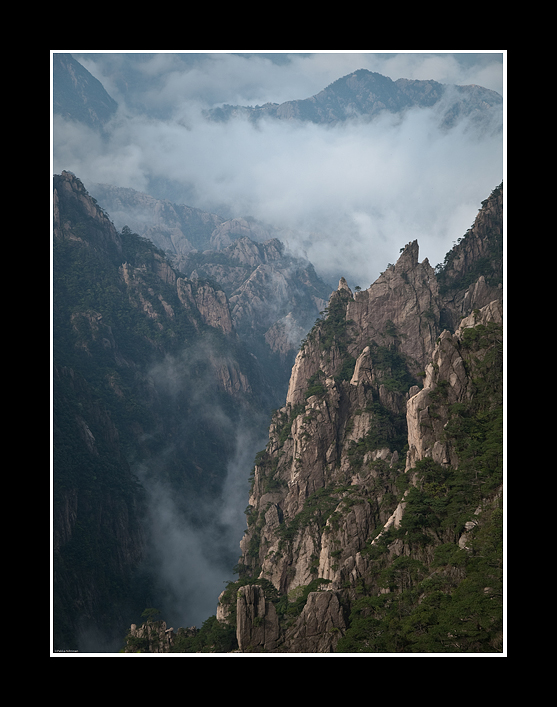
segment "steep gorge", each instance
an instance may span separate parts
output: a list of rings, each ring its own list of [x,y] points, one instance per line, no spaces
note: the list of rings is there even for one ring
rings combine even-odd
[[[483,204],[473,226],[448,255],[438,272],[419,258],[418,244],[412,241],[368,290],[353,293],[343,279],[296,355],[284,406],[273,413],[267,447],[256,455],[237,580],[222,593],[216,612],[200,630],[136,625],[127,647],[167,652],[326,653],[335,652],[498,652],[502,645],[502,184]],[[150,477],[170,484],[183,511],[203,526],[203,512],[195,516],[196,499],[213,496],[223,486],[222,470],[234,446],[234,425],[260,424],[260,410],[272,400],[262,370],[238,337],[235,304],[254,305],[249,293],[232,301],[208,279],[183,277],[153,245],[124,228],[120,234],[73,174],[55,177],[54,216],[55,275],[54,346],[54,543],[56,642],[70,648],[85,624],[117,628],[131,609],[137,617],[152,589],[149,578],[138,573],[147,543],[144,522],[149,493],[133,472],[137,464],[157,460]],[[240,239],[229,247],[261,273],[275,246]],[[221,410],[225,426],[211,424],[208,410]]]
[[[259,429],[274,399],[259,363],[250,355],[233,326],[228,298],[222,290],[206,281],[185,279],[153,244],[124,227],[120,233],[75,175],[65,172],[53,178],[53,493],[54,646],[58,649],[76,649],[84,635],[102,636],[103,641],[121,640],[129,616],[139,616],[148,597],[154,596],[156,580],[143,566],[150,543],[150,489],[163,487],[174,498],[179,516],[200,527],[209,522],[203,508],[222,492],[228,465],[233,460],[242,428]],[[227,527],[211,519],[213,532],[227,533]]]
[[[171,582],[158,576],[164,557],[169,516],[178,535],[176,551],[184,556],[179,566],[184,580],[192,584],[200,566],[188,558],[186,547],[193,537],[209,537],[208,546],[192,554],[207,568],[217,564],[227,577],[235,562],[241,529],[229,489],[248,488],[247,473],[236,483],[231,475],[245,454],[252,458],[265,433],[269,413],[285,395],[289,372],[301,334],[323,306],[324,286],[307,261],[292,257],[278,239],[256,242],[237,232],[221,251],[190,251],[183,271],[158,247],[126,226],[118,231],[105,211],[75,175],[66,171],[53,179],[53,494],[54,644],[57,650],[110,643],[112,633],[119,644],[128,616],[139,617],[146,604],[168,595]],[[181,585],[173,594],[172,604],[198,621],[201,610]],[[205,233],[214,231],[216,217],[196,211],[184,228],[195,235],[204,223]]]

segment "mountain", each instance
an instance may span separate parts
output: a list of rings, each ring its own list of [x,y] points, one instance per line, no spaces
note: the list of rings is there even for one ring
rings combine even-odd
[[[213,556],[229,567],[235,559],[226,555],[231,528],[215,508],[215,500],[223,491],[227,473],[246,429],[255,434],[263,427],[274,399],[259,363],[250,355],[234,328],[226,293],[206,281],[188,279],[174,269],[161,251],[126,227],[120,233],[74,174],[65,172],[53,178],[53,470],[54,648],[77,649],[89,634],[121,640],[124,623],[145,608],[146,597],[157,596],[157,576],[146,560],[158,550],[152,546],[153,495],[164,490],[172,500],[177,524],[188,522],[201,531],[209,525],[216,540]]]
[[[228,297],[233,325],[239,336],[267,373],[269,382],[276,392],[277,405],[281,404],[287,389],[291,369],[301,341],[326,304],[330,289],[317,275],[312,265],[307,260],[291,255],[284,244],[276,238],[257,243],[244,235],[221,251],[192,252],[180,260],[181,270],[193,279],[206,278],[212,282],[218,282]]]
[[[83,123],[94,129],[102,132],[103,127],[114,115],[117,109],[117,104],[104,88],[101,82],[94,78],[71,54],[55,53],[52,56],[53,84],[53,113],[67,119]]]
[[[141,236],[150,240],[167,255],[178,268],[188,267],[187,255],[196,251],[221,251],[240,238],[246,237],[255,242],[261,242],[273,239],[285,240],[290,233],[262,223],[250,217],[245,218],[239,217],[230,219],[166,199],[160,199],[133,189],[104,184],[87,184],[89,192],[109,215],[116,227],[120,229],[126,225]]]
[[[243,116],[255,121],[264,118],[307,121],[314,123],[334,124],[358,117],[373,119],[385,111],[392,113],[400,113],[412,108],[423,108],[437,106],[440,110],[440,124],[446,128],[451,127],[459,117],[469,116],[478,124],[501,129],[502,121],[502,97],[494,91],[474,85],[466,86],[454,86],[442,84],[432,80],[421,80],[399,79],[395,81],[378,73],[361,69],[339,79],[314,96],[306,99],[290,101],[280,104],[270,103],[253,107],[225,105],[208,111],[207,115],[214,120],[225,121],[237,116]]]
[[[426,259],[420,263],[417,241],[405,245],[399,258],[366,290],[353,293],[343,279],[330,297],[327,309],[303,341],[292,371],[285,405],[273,414],[267,446],[256,455],[237,581],[229,584],[220,597],[217,612],[196,635],[175,634],[165,650],[181,652],[206,651],[252,653],[495,653],[503,651],[503,503],[503,328],[502,243],[503,185],[498,186],[484,202],[474,224],[435,272]],[[130,639],[151,630],[145,625],[130,634]]]
[[[178,258],[193,250],[220,247],[223,242],[227,246],[231,241],[227,234],[235,227],[216,214],[209,213],[181,204],[176,204],[168,200],[159,199],[132,189],[103,184],[87,184],[88,191],[109,215],[116,227],[120,229],[127,225],[131,230],[148,239],[172,258]]]
[[[89,187],[91,194],[119,228],[127,226],[162,250],[175,269],[194,281],[208,281],[223,291],[228,299],[232,324],[247,349],[257,358],[273,388],[276,405],[280,405],[287,389],[290,372],[300,342],[326,304],[331,289],[317,275],[312,265],[306,259],[292,254],[280,239],[282,232],[251,219],[237,218],[225,220],[217,215],[165,200],[160,200],[132,189],[94,184]]]
[[[224,105],[206,110],[205,115],[213,121],[226,121],[236,116],[246,117],[255,122],[263,118],[293,120],[332,125],[355,118],[374,119],[386,111],[393,114],[400,114],[412,108],[437,108],[439,115],[439,125],[447,130],[463,117],[467,117],[479,128],[501,132],[502,128],[502,96],[495,91],[476,85],[458,85],[442,84],[433,80],[393,79],[365,69],[360,69],[335,81],[314,96],[303,99],[254,106]],[[57,54],[53,55],[53,112],[68,119],[82,122],[99,131],[116,112],[117,104],[100,83],[70,54]],[[106,55],[105,70],[110,72],[118,89],[136,110],[144,111],[145,107],[134,93],[140,85],[142,92],[157,79],[141,71],[142,65],[152,56],[148,54]],[[194,55],[179,55],[183,63],[194,66],[199,59]],[[151,108],[152,115],[158,115],[158,109]]]

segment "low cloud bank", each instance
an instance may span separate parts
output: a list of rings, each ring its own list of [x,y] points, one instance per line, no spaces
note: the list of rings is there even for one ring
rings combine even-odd
[[[481,202],[503,178],[503,150],[501,134],[477,131],[466,119],[447,132],[439,130],[439,113],[435,108],[408,111],[402,118],[386,114],[371,123],[355,120],[335,127],[267,120],[255,126],[242,118],[225,123],[210,123],[195,109],[179,122],[116,117],[107,143],[87,129],[55,119],[55,171],[70,169],[86,183],[105,183],[132,188],[229,217],[251,216],[284,230],[290,249],[304,253],[326,279],[342,274],[352,283],[366,288],[409,241],[419,239],[422,257],[428,257],[433,266],[442,261],[455,240],[463,235],[472,224]]]

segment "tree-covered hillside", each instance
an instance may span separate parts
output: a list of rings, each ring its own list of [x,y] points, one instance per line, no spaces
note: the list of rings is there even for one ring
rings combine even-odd
[[[145,552],[146,483],[164,484],[191,523],[208,523],[200,503],[221,493],[229,462],[235,451],[238,431],[243,424],[258,426],[270,404],[261,371],[228,323],[230,318],[225,295],[202,281],[190,282],[179,276],[154,245],[125,228],[119,233],[73,174],[54,176],[55,196],[53,254],[53,433],[54,611],[55,647],[74,648],[80,631],[90,626],[102,632],[129,623],[131,612],[145,609],[150,591],[138,575]]]

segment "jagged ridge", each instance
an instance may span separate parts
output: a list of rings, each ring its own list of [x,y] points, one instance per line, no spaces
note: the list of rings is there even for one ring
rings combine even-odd
[[[472,117],[476,124],[501,129],[502,121],[502,98],[497,92],[477,86],[450,86],[430,80],[391,79],[378,73],[360,69],[335,81],[317,94],[307,99],[288,101],[282,104],[270,103],[254,107],[226,105],[207,111],[207,115],[214,120],[224,121],[234,117],[242,116],[254,121],[266,118],[307,121],[319,124],[333,124],[352,119],[373,119],[383,112],[400,113],[411,108],[428,108],[438,105],[440,125],[448,129],[464,116]]]
[[[244,651],[313,652],[340,650],[498,651],[501,647],[501,558],[499,549],[501,478],[501,397],[502,291],[500,282],[502,185],[485,201],[472,230],[454,250],[448,263],[460,262],[459,279],[478,272],[478,261],[488,249],[491,257],[482,261],[482,272],[467,288],[449,287],[449,294],[441,294],[437,277],[427,260],[419,264],[417,243],[408,244],[399,259],[366,291],[353,295],[343,280],[331,297],[327,312],[303,343],[292,372],[286,405],[273,416],[267,448],[257,456],[248,508],[248,528],[242,543],[239,586],[270,582],[280,596],[274,602],[260,598],[251,622],[237,618],[239,648]],[[316,597],[297,616],[287,613],[297,591],[326,581],[327,608],[333,594],[337,601],[331,633],[313,620],[313,633],[301,635]],[[424,629],[414,630],[410,624],[390,639],[374,629],[404,602],[406,616],[418,610],[417,591],[430,602],[439,601]],[[485,582],[491,577],[477,621],[460,615],[466,583]],[[494,571],[479,568],[472,549],[482,536],[489,536]],[[468,314],[454,334],[442,329],[441,322],[455,320]],[[268,623],[268,631],[254,635],[253,620]],[[245,591],[235,611],[248,611]],[[443,603],[454,602],[456,619]],[[485,231],[486,219],[498,226]],[[363,624],[365,637],[356,635]],[[433,628],[438,620],[445,630]],[[492,241],[499,245],[499,260]]]

